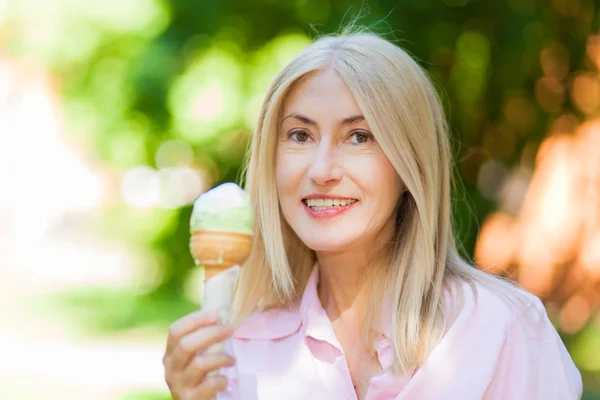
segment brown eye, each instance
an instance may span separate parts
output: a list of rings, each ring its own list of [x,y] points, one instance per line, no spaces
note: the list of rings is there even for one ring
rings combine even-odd
[[[362,144],[367,142],[371,139],[371,135],[367,133],[363,132],[356,132],[351,135],[352,139],[352,141],[351,139],[352,144]]]
[[[308,141],[309,137],[308,133],[304,131],[299,131],[292,133],[291,137],[296,141],[299,142],[304,142]]]

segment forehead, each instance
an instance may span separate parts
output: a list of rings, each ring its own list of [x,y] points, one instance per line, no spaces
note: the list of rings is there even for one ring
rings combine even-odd
[[[320,71],[309,75],[300,81],[289,93],[283,105],[284,115],[294,112],[310,114],[316,117],[320,116],[324,117],[331,116],[346,116],[352,114],[360,114],[361,111],[349,87],[337,72],[331,69],[326,71]]]

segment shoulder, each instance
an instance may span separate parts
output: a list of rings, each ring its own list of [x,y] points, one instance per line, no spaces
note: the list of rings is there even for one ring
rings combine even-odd
[[[517,399],[576,398],[581,392],[581,378],[563,343],[550,321],[544,306],[539,298],[508,282],[491,276],[487,277],[453,281],[445,290],[445,310],[450,317],[447,321],[447,331],[430,357],[430,365],[447,365],[448,359],[463,367],[461,371],[469,370],[469,379],[463,382],[470,387],[475,387],[473,382],[483,382],[485,394],[477,397],[489,399]],[[458,375],[453,375],[457,382],[461,382]],[[435,372],[429,367],[427,371]]]
[[[466,283],[462,284],[465,294],[465,308],[459,315],[465,312],[462,328],[468,327],[469,334],[466,329],[456,330],[462,335],[474,334],[464,347],[465,351],[475,353],[479,363],[477,368],[482,368],[480,361],[482,357],[489,360],[493,366],[492,378],[485,395],[485,399],[533,399],[560,398],[571,399],[580,398],[582,389],[581,376],[550,319],[543,303],[538,297],[514,285],[501,281],[499,286],[494,280],[490,283],[475,282],[476,296]],[[522,380],[525,375],[528,380]]]
[[[444,292],[444,305],[448,328],[455,323],[465,323],[471,326],[486,329],[498,329],[505,333],[517,325],[531,330],[531,334],[542,330],[549,321],[544,305],[539,298],[509,282],[489,275],[483,279],[460,279],[447,283]]]
[[[233,335],[234,339],[257,340],[270,340],[281,339],[296,333],[300,328],[302,321],[299,311],[293,308],[273,308],[252,315],[244,319],[237,327]]]

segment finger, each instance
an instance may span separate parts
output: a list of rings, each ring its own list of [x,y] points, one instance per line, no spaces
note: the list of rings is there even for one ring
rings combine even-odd
[[[191,313],[179,319],[170,326],[167,342],[167,347],[166,352],[169,353],[177,344],[182,337],[203,327],[215,324],[219,318],[217,312],[205,310],[200,310]]]
[[[212,354],[205,354],[194,357],[185,369],[182,375],[181,380],[182,384],[187,387],[193,387],[199,384],[202,380],[209,372],[217,370],[224,367],[232,367],[235,363],[235,359],[226,353],[216,353]]]
[[[192,396],[189,398],[196,399],[213,399],[217,393],[224,390],[227,386],[228,381],[226,377],[222,375],[217,375],[212,376],[208,377],[191,392]]]
[[[177,370],[183,370],[190,361],[197,353],[205,350],[214,344],[218,343],[230,337],[233,332],[233,326],[228,324],[226,325],[214,325],[200,329],[181,338],[178,344],[173,350],[168,361],[170,369]]]

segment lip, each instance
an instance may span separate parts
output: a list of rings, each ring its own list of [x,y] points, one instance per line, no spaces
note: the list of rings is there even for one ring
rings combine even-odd
[[[338,207],[334,207],[329,209],[316,211],[312,209],[303,201],[301,202],[304,208],[311,217],[318,219],[330,219],[338,216],[347,212],[357,204],[360,202],[358,200],[353,203],[345,206]],[[318,196],[328,196],[326,197],[306,197],[303,199],[327,199],[331,198],[348,200],[353,198],[343,197],[335,197],[324,195],[315,195]]]

